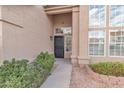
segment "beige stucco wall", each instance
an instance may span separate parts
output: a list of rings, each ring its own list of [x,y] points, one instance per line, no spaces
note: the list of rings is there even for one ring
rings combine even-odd
[[[80,23],[79,30],[79,54],[78,59],[80,64],[85,64],[89,63],[88,50],[88,17],[89,19],[88,12],[88,5],[82,5],[84,6],[80,6],[79,9],[80,12],[79,17],[79,25]]]
[[[72,27],[72,14],[70,13],[66,13],[64,14],[59,14],[53,15],[53,20],[54,30],[55,32],[55,28],[62,27]],[[64,54],[64,58],[70,58],[71,54],[71,52],[66,52],[65,50]]]
[[[26,58],[30,60],[32,60],[42,51],[48,51],[52,53],[53,53],[53,43],[50,39],[50,37],[52,33],[53,29],[52,22],[52,17],[48,17],[44,11],[43,7],[41,6],[2,6],[2,19],[3,19],[8,22],[3,22],[3,30],[2,28],[3,35],[2,33],[3,39],[3,57],[4,59],[8,59],[13,58],[13,57],[18,59],[22,58]]]
[[[0,20],[2,16],[2,6],[0,6]]]
[[[30,60],[32,60],[36,57],[39,52],[44,51],[54,52],[54,40],[50,40],[50,36],[53,36],[56,27],[72,27],[72,55],[71,57],[73,62],[77,62],[80,64],[84,64],[100,62],[105,61],[124,61],[124,57],[109,57],[107,52],[106,51],[106,56],[102,57],[88,56],[88,6],[84,5],[86,6],[80,5],[82,6],[74,6],[72,9],[72,13],[63,13],[47,16],[42,6],[0,6],[0,19],[2,19],[0,22],[0,59],[9,59],[14,57],[18,59],[22,58],[26,58]],[[70,58],[71,53],[65,53],[63,58]],[[108,39],[106,39],[106,42],[108,42]],[[106,48],[108,47],[107,45]]]
[[[78,60],[79,48],[79,7],[73,7],[72,10],[72,31],[73,29],[72,34],[72,51],[71,60],[74,65],[77,65],[78,64]]]
[[[0,21],[0,59],[4,58],[2,56],[3,51],[2,53],[2,47],[3,49],[2,44],[2,22]],[[1,5],[0,7],[0,18],[1,20]],[[0,60],[0,65],[2,63]]]
[[[53,20],[54,28],[59,27],[71,27],[72,25],[72,14],[70,13],[67,13],[63,14],[59,14],[53,15]]]
[[[3,40],[2,37],[2,22],[0,20],[0,58],[2,61],[3,56],[3,52],[2,41]],[[1,62],[0,63],[1,65]]]
[[[105,62],[123,62],[124,60],[124,58],[122,57],[113,57],[106,56],[102,57],[90,57],[90,63],[94,63]]]

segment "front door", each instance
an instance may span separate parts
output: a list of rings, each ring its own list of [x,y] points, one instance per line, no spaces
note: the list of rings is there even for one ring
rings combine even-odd
[[[55,36],[54,39],[54,49],[55,57],[58,58],[64,58],[64,36]]]

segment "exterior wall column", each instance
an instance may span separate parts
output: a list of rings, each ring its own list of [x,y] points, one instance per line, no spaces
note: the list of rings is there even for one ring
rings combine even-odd
[[[89,12],[88,5],[83,5],[81,6],[80,7],[80,17],[79,18],[80,22],[78,23],[80,23],[79,32],[79,52],[78,61],[80,65],[83,64],[88,64],[89,63],[88,50],[88,28],[89,24],[88,26],[89,21],[88,23],[89,17]]]
[[[2,34],[2,21],[0,21],[0,64],[1,66],[3,59],[3,47]],[[2,6],[0,6],[0,20],[2,19]]]
[[[0,66],[2,64],[1,61],[3,61],[3,47],[2,34],[2,21],[0,21]]]
[[[73,65],[77,66],[78,64],[78,55],[79,41],[79,6],[76,6],[72,8],[72,50],[71,61]]]

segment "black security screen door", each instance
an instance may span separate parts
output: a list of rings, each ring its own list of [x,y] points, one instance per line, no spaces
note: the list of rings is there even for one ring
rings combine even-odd
[[[62,36],[55,36],[54,41],[54,49],[55,57],[58,58],[64,58],[64,37]]]

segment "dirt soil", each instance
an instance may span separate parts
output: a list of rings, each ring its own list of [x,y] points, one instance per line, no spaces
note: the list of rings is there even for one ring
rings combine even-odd
[[[101,88],[116,87],[120,87],[118,86],[112,86],[106,85],[100,82],[94,80],[88,75],[86,70],[85,67],[79,67],[73,66],[72,71],[70,84],[70,88]]]

